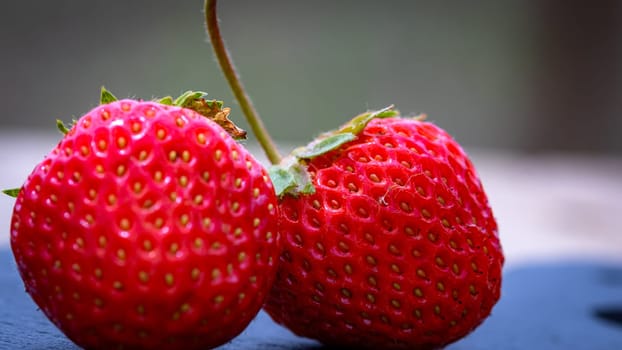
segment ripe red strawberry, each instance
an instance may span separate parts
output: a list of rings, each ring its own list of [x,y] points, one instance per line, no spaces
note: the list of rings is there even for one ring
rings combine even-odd
[[[72,340],[81,347],[105,349],[116,348],[203,349],[220,345],[240,333],[258,312],[273,281],[280,249],[277,228],[277,199],[265,168],[219,126],[193,110],[171,105],[171,98],[160,102],[121,100],[98,106],[77,120],[61,141],[33,171],[18,194],[11,223],[11,244],[26,290],[48,318]],[[222,119],[228,112],[215,102],[208,102],[191,93],[177,102]]]
[[[391,116],[390,110],[362,115],[336,133],[325,136],[305,148],[296,151],[286,167],[275,172],[275,186],[287,191],[305,187],[299,181],[307,173],[315,191],[311,194],[285,195],[281,201],[280,230],[285,244],[277,277],[265,308],[274,320],[299,335],[316,339],[330,345],[377,349],[431,349],[441,347],[468,334],[487,317],[500,296],[501,272],[504,259],[498,237],[497,226],[476,171],[462,148],[443,130],[431,123],[408,118],[373,119],[378,116]]]

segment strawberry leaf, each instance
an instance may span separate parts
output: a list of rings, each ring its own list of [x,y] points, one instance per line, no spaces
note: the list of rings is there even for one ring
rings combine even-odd
[[[3,193],[11,197],[16,198],[18,195],[21,189],[22,188],[14,188],[12,189],[8,189],[2,190]]]
[[[173,101],[173,105],[188,108],[186,107],[191,107],[193,102],[196,100],[201,99],[202,97],[207,95],[207,93],[199,91],[187,91],[183,93],[183,94]]]
[[[161,104],[166,105],[172,106],[174,102],[171,96],[165,96],[167,97],[160,98],[157,102]]]
[[[392,105],[377,111],[369,111],[361,114],[355,117],[341,127],[340,129],[320,135],[317,139],[313,141],[306,146],[293,151],[293,155],[301,159],[311,159],[336,149],[346,143],[356,139],[357,135],[365,128],[370,121],[376,118],[384,118],[397,116],[399,112],[393,109]]]
[[[268,170],[268,172],[278,197],[280,198],[287,194],[297,196],[301,194],[305,195],[314,193],[315,189],[307,171],[297,158],[293,157],[288,157],[279,165],[271,166]]]
[[[236,140],[246,138],[246,132],[240,128],[228,118],[230,113],[230,108],[226,107],[223,107],[223,102],[216,100],[206,100],[204,97],[207,93],[188,91],[174,101],[174,105],[193,110],[198,113],[215,122],[220,126]]]
[[[385,118],[398,116],[399,112],[393,109],[392,105],[377,111],[369,111],[356,116],[337,130],[323,134],[307,145],[296,149],[284,160],[278,165],[273,166],[269,170],[269,174],[274,186],[277,196],[282,197],[286,195],[296,196],[315,193],[315,188],[306,167],[306,161],[327,153],[337,149],[343,145],[356,139],[370,121],[376,118]]]
[[[376,118],[382,118],[393,117],[399,115],[399,112],[393,109],[395,107],[392,105],[377,111],[367,112],[361,114],[355,117],[338,130],[339,133],[351,133],[357,135],[363,130],[370,121]]]
[[[271,166],[268,171],[269,175],[274,187],[276,194],[280,197],[288,191],[296,187],[295,179],[294,175],[285,169],[279,166]]]
[[[106,104],[117,101],[118,100],[117,97],[113,95],[110,91],[106,90],[102,85],[100,99],[100,103],[101,105]]]
[[[221,109],[223,108],[223,101],[215,100],[207,100],[205,101],[210,108]]]
[[[66,135],[69,131],[71,127],[71,124],[69,127],[65,125],[65,124],[62,120],[58,119],[57,118],[56,123],[57,129],[64,135]]]
[[[300,149],[294,153],[295,156],[302,159],[310,159],[326,153],[337,148],[342,145],[357,138],[356,135],[352,133],[340,133],[338,134],[334,134],[322,139],[317,140],[311,143],[307,146]]]

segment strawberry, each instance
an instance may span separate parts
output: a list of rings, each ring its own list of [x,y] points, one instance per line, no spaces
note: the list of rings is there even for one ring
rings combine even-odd
[[[488,316],[500,296],[501,272],[504,261],[495,220],[482,185],[471,162],[459,144],[443,130],[431,123],[418,119],[395,117],[396,112],[388,110],[363,114],[336,132],[322,136],[306,147],[296,150],[290,158],[272,172],[275,186],[282,195],[279,224],[284,246],[276,281],[268,298],[265,308],[272,318],[298,335],[316,339],[328,345],[378,349],[432,349],[441,347],[468,334]]]
[[[186,94],[176,101],[166,98],[158,102],[116,99],[104,90],[101,105],[79,118],[59,143],[32,172],[18,193],[11,222],[11,246],[26,290],[47,317],[74,342],[84,348],[102,349],[117,348],[204,349],[225,343],[241,332],[261,308],[274,278],[280,246],[277,229],[277,199],[265,168],[221,127],[197,112],[227,123],[228,109],[221,109],[221,103],[200,99],[201,94]]]

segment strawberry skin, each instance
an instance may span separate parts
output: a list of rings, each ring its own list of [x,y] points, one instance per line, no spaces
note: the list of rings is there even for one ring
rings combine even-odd
[[[285,196],[281,201],[280,229],[284,246],[277,278],[265,307],[273,319],[299,335],[316,339],[328,345],[378,349],[432,349],[441,347],[468,334],[488,316],[500,296],[501,274],[504,259],[497,232],[497,226],[481,183],[471,162],[460,146],[443,130],[428,122],[402,118],[373,119],[354,140],[308,161],[306,165],[315,190],[311,195]]]
[[[17,196],[11,226],[11,246],[26,290],[49,319],[73,341],[84,348],[103,349],[115,348],[204,349],[225,343],[241,332],[260,309],[273,281],[280,250],[277,228],[277,199],[265,169],[218,125],[192,110],[146,101],[122,100],[97,107],[78,120],[56,147],[31,173]]]

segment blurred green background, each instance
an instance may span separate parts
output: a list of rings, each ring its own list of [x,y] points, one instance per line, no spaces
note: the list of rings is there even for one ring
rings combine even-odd
[[[246,86],[266,124],[278,141],[299,143],[340,124],[360,112],[394,104],[405,114],[425,112],[430,120],[445,128],[467,147],[497,149],[524,152],[565,151],[622,155],[622,1],[505,1],[485,0],[387,1],[355,0],[277,1],[221,0],[219,7],[222,31]],[[0,16],[0,93],[2,97],[1,129],[22,128],[53,130],[56,117],[69,121],[96,105],[100,86],[104,85],[120,97],[152,97],[178,94],[187,89],[203,90],[233,107],[232,117],[243,127],[247,127],[214,59],[204,31],[202,1],[126,0],[91,1],[77,0],[39,1],[3,1]]]

